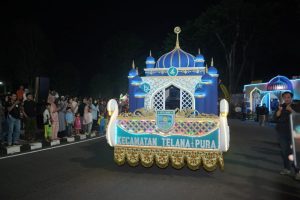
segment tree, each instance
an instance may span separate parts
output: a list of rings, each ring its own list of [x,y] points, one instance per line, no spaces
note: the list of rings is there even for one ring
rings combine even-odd
[[[274,33],[280,31],[278,24],[279,19],[283,14],[280,12],[281,4],[277,2],[262,2],[254,3],[250,1],[236,0],[223,0],[220,3],[209,8],[193,21],[188,21],[183,28],[183,32],[181,38],[184,49],[195,51],[199,46],[205,54],[208,62],[212,56],[216,56],[215,59],[218,66],[224,66],[224,68],[220,67],[218,69],[221,73],[221,78],[228,86],[229,92],[233,93],[237,91],[242,80],[249,79],[255,74],[254,67],[257,61],[262,58],[261,53],[269,48],[263,45],[275,39]],[[174,40],[174,34],[166,39],[165,46],[170,49],[170,41]]]

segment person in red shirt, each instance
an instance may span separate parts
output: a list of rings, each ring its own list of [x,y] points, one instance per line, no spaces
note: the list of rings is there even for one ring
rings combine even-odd
[[[17,99],[20,101],[24,100],[23,99],[24,91],[24,87],[25,86],[21,85],[20,86],[16,93],[17,95]]]

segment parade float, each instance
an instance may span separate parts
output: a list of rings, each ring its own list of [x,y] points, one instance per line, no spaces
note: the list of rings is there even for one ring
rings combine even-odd
[[[174,31],[177,35],[175,48],[171,51],[161,56],[157,61],[150,55],[146,60],[145,77],[140,77],[137,70],[133,64],[128,76],[129,82],[129,113],[120,113],[118,109],[118,104],[116,100],[112,99],[108,102],[107,107],[110,117],[109,123],[107,129],[106,137],[108,144],[114,148],[114,160],[118,165],[122,165],[126,162],[132,166],[137,166],[139,163],[145,167],[149,167],[155,164],[160,168],[164,168],[171,164],[175,169],[179,169],[186,165],[193,170],[199,169],[201,166],[208,171],[213,171],[219,166],[222,171],[224,167],[223,153],[229,150],[229,127],[227,122],[228,104],[225,99],[218,101],[218,71],[213,65],[213,60],[210,67],[205,66],[204,56],[199,51],[196,57],[191,54],[184,51],[180,48],[179,39],[180,28],[176,27]]]

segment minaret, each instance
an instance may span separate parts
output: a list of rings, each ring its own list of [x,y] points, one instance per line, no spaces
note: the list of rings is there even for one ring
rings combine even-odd
[[[142,88],[138,87],[138,89],[137,87],[134,94],[136,105],[136,109],[144,108],[144,103],[146,94]]]
[[[214,66],[213,57],[211,60],[211,65],[208,70],[208,74],[212,77],[211,94],[211,95],[210,99],[212,104],[210,105],[211,107],[211,112],[214,114],[218,115],[218,83],[219,85],[218,77],[219,75],[217,70]]]
[[[129,86],[131,90],[129,91],[131,92],[130,95],[129,103],[130,107],[129,105],[129,110],[130,112],[134,112],[137,108],[137,98],[135,96],[136,91],[138,90],[142,82],[142,80],[139,76],[138,73],[138,69],[137,67],[134,69],[135,66],[133,61],[133,66],[134,72],[135,70],[135,76],[131,79],[130,84],[130,86]]]
[[[133,78],[137,75],[137,69],[136,71],[135,66],[134,59],[132,63],[132,68],[129,72],[128,76],[129,84],[128,88],[129,98],[129,109],[131,113],[131,108],[133,108],[134,110],[135,105],[134,90],[134,85],[133,87],[132,82]]]
[[[213,114],[211,109],[212,103],[210,99],[211,95],[213,91],[212,90],[212,77],[208,74],[208,70],[207,63],[205,69],[205,73],[201,78],[201,84],[202,84],[204,88],[203,89],[205,92],[206,96],[204,98],[204,105],[205,105],[204,109],[204,113]]]
[[[151,51],[150,49],[150,53],[146,60],[146,66],[147,70],[149,68],[154,68],[155,64],[155,60],[152,56]]]
[[[204,64],[205,60],[203,55],[201,54],[200,49],[199,47],[198,52],[198,54],[195,59],[195,67],[201,67],[203,69],[205,67]]]
[[[197,88],[196,89],[194,94],[195,100],[195,109],[200,113],[205,113],[206,103],[205,105],[206,95],[206,89],[203,85],[199,83]]]

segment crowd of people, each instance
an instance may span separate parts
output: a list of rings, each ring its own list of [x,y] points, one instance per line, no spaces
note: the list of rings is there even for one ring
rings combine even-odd
[[[66,96],[59,96],[57,92],[53,90],[49,92],[48,98],[42,107],[35,101],[32,93],[28,90],[24,90],[22,85],[17,91],[5,96],[4,99],[0,99],[0,135],[1,143],[7,146],[16,145],[20,144],[20,136],[21,130],[24,130],[24,139],[31,142],[41,139],[49,142],[67,136],[72,136],[82,134],[90,134],[93,132],[104,133],[109,119],[106,107],[107,102],[103,99],[94,99],[90,97],[85,97],[81,99],[76,97]],[[272,118],[276,124],[276,130],[278,134],[278,138],[284,167],[280,174],[285,175],[290,175],[293,166],[295,169],[295,179],[300,180],[299,168],[295,168],[287,157],[292,154],[289,115],[291,112],[300,112],[299,104],[293,104],[293,94],[289,92],[282,93],[283,104],[279,104]],[[256,108],[256,112],[258,121],[262,126],[268,119],[269,111],[265,104]],[[121,95],[119,101],[120,112],[128,112],[128,95]],[[39,132],[38,130],[44,130]]]
[[[23,86],[19,86],[21,87],[15,92],[8,94],[2,99],[0,101],[0,140],[3,145],[11,146],[20,144],[20,140],[21,130],[24,130],[24,139],[30,142],[41,140],[49,141],[59,139],[63,137],[81,134],[91,134],[92,132],[96,132],[100,134],[105,132],[107,121],[108,123],[108,114],[106,110],[106,100],[102,99],[94,99],[90,97],[85,97],[81,99],[76,97],[66,96],[59,96],[55,90],[49,91],[48,99],[43,103],[36,102],[33,95],[29,90],[25,90]]]

